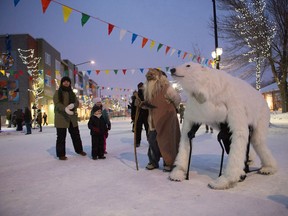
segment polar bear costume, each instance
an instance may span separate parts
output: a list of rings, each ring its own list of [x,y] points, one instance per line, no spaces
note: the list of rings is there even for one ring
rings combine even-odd
[[[244,81],[228,74],[224,71],[208,68],[196,63],[190,62],[170,70],[173,78],[180,83],[189,98],[188,99],[185,112],[185,117],[182,129],[179,151],[174,164],[175,166],[169,177],[171,180],[180,181],[184,180],[188,167],[189,149],[189,139],[187,134],[194,125],[199,124],[206,124],[211,125],[215,129],[219,128],[220,123],[227,123],[232,134],[231,138],[230,153],[229,153],[226,167],[222,176],[211,182],[209,186],[214,189],[226,189],[234,186],[245,173],[243,169],[245,159],[249,133],[248,127],[252,127],[253,131],[250,142],[261,161],[261,169],[258,171],[262,174],[274,174],[277,170],[277,164],[266,144],[266,136],[268,131],[270,116],[270,112],[266,102],[261,94]]]

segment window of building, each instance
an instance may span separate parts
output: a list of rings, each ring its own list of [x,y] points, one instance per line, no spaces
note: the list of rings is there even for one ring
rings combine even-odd
[[[51,55],[46,52],[45,53],[45,64],[49,65],[50,67],[51,65]]]

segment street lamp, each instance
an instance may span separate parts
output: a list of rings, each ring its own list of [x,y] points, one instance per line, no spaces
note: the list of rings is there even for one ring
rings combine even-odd
[[[89,63],[91,64],[95,64],[95,61],[91,60],[89,61],[87,61],[77,64],[74,65],[77,66]]]
[[[217,47],[216,50],[211,53],[212,56],[215,61],[216,65],[216,69],[220,69],[219,64],[220,60],[220,56],[221,56],[223,52],[222,48]]]

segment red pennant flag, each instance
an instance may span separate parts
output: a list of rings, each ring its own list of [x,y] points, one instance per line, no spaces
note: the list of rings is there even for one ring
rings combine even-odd
[[[74,70],[73,74],[74,72],[74,75],[77,75],[77,70]]]
[[[169,45],[168,47],[167,45],[165,52],[166,55],[170,49]]]
[[[41,0],[42,4],[42,9],[44,14],[49,5],[51,1],[52,0]]]
[[[100,70],[96,70],[96,71],[97,76],[100,72]]]
[[[147,38],[143,38],[142,43],[142,48],[144,48],[144,47],[148,41],[148,39]]]
[[[108,26],[108,35],[110,35],[113,30],[115,26],[109,23]]]
[[[187,52],[185,52],[183,56],[183,58],[184,60],[187,54]]]
[[[127,69],[124,69],[122,70],[124,75],[126,74]]]

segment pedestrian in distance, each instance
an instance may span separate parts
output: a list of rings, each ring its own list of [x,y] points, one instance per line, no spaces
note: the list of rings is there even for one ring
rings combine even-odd
[[[67,160],[65,147],[66,143],[66,139],[67,129],[70,134],[75,152],[82,156],[86,156],[86,154],[83,150],[82,142],[78,125],[78,121],[77,109],[79,105],[79,102],[75,94],[72,90],[71,85],[71,79],[66,76],[61,79],[59,89],[55,93],[53,97],[54,107],[54,124],[56,128],[57,137],[56,140],[56,156],[61,160]]]
[[[37,119],[36,120],[38,124],[40,129],[39,132],[42,132],[42,113],[41,109],[38,109],[37,112]]]
[[[43,127],[45,124],[48,125],[47,121],[47,117],[48,117],[46,113],[45,111],[43,114]]]
[[[24,120],[26,128],[26,134],[24,135],[28,135],[32,133],[31,130],[32,124],[31,126],[32,116],[30,109],[27,107],[25,107],[24,116]]]

